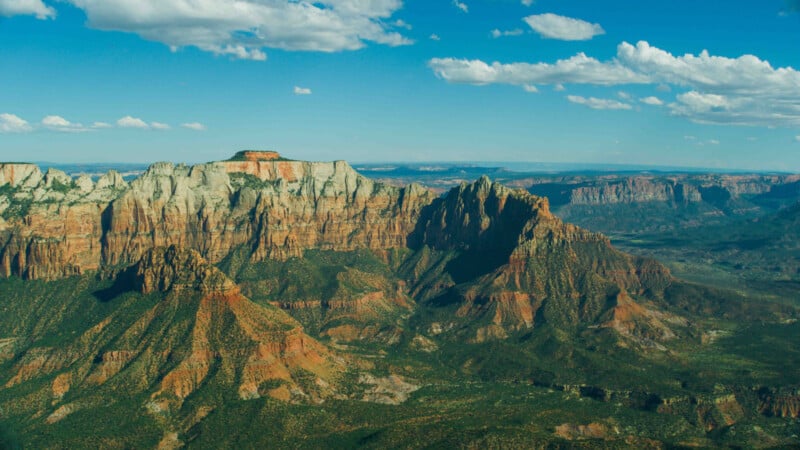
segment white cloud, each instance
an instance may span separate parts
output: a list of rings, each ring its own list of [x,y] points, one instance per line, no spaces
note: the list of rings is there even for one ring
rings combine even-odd
[[[535,2],[535,0],[521,0],[521,3],[525,6],[532,6]]]
[[[441,40],[440,36],[434,33],[429,36],[429,39],[435,41],[439,41]]]
[[[0,0],[0,16],[5,16],[9,17],[17,15],[33,15],[38,19],[43,20],[56,17],[56,10],[46,5],[40,0]]]
[[[601,99],[593,97],[586,98],[581,96],[570,95],[566,97],[570,102],[587,106],[592,109],[605,110],[628,110],[632,109],[632,105],[609,99]]]
[[[460,2],[457,0],[453,0],[453,5],[455,6],[460,10],[465,13],[467,13],[469,12],[468,5],[462,2]]]
[[[400,28],[404,28],[408,30],[412,30],[413,26],[409,24],[401,19],[398,19],[391,24],[394,26]]]
[[[91,126],[91,128],[98,129],[102,129],[111,128],[112,126],[111,124],[104,122],[94,122]]]
[[[61,116],[51,115],[43,118],[42,124],[48,127],[67,127],[73,125],[68,121]]]
[[[553,64],[543,63],[530,64],[525,63],[502,64],[496,61],[490,65],[480,60],[471,60],[448,58],[435,58],[429,61],[429,65],[438,77],[452,83],[484,84],[497,83],[521,85],[526,84],[559,84],[570,83],[604,85],[644,83],[650,82],[649,78],[615,62],[604,63],[580,53],[566,60],[560,60]]]
[[[661,106],[665,103],[662,100],[657,97],[653,96],[649,96],[647,97],[641,98],[638,100],[642,103],[653,106]]]
[[[141,119],[130,116],[126,116],[121,118],[117,121],[117,126],[124,128],[128,128],[149,129],[149,125]]]
[[[697,138],[695,136],[689,135],[685,135],[684,138],[685,140],[690,141],[695,141]]]
[[[800,142],[800,135],[796,136],[795,137],[795,141]]]
[[[241,59],[264,60],[267,56],[263,49],[272,48],[294,51],[314,51],[331,52],[360,49],[370,42],[394,46],[411,44],[410,40],[393,30],[389,18],[402,7],[402,0],[322,0],[315,2],[285,0],[66,0],[86,13],[89,27],[103,30],[135,33],[145,39],[163,43],[175,50],[190,45],[205,51]]]
[[[525,92],[532,93],[537,93],[539,92],[538,88],[534,85],[525,84],[524,86],[523,84],[523,90],[524,88]]]
[[[630,100],[632,99],[632,95],[624,91],[620,91],[616,93],[618,97],[624,100]]]
[[[643,41],[633,45],[626,43],[619,44],[617,59],[627,66],[641,72],[649,73],[657,81],[692,89],[677,96],[676,102],[669,105],[673,114],[685,117],[695,122],[738,125],[783,126],[800,126],[800,72],[790,67],[774,68],[767,62],[753,55],[745,55],[735,58],[713,56],[704,50],[698,55],[687,54],[677,57],[666,51],[653,47]]]
[[[172,129],[171,128],[168,124],[157,122],[150,122],[150,127],[155,130],[162,130],[160,131]]]
[[[543,37],[553,39],[572,41],[576,41],[589,40],[598,35],[606,34],[600,24],[594,24],[578,19],[558,15],[550,13],[545,14],[528,16],[523,19],[529,26]]]
[[[73,123],[63,117],[56,115],[48,115],[42,119],[41,124],[47,128],[54,131],[77,133],[90,131],[90,129],[78,123]]]
[[[313,91],[309,88],[304,88],[296,86],[295,86],[292,92],[296,95],[311,95]]]
[[[523,30],[519,29],[507,30],[502,31],[498,29],[495,29],[491,31],[491,36],[496,39],[505,36],[518,36],[523,34]]]
[[[205,125],[202,124],[198,122],[192,122],[188,123],[183,123],[181,126],[184,128],[196,131],[205,131],[206,129]]]
[[[560,83],[553,85],[553,87],[554,91],[559,92],[567,91],[564,85]]]
[[[720,141],[715,139],[712,139],[706,142],[709,144],[712,145],[719,145],[720,143]]]
[[[23,133],[32,131],[32,128],[27,121],[13,114],[7,113],[2,113],[0,116],[0,133]]]
[[[429,61],[429,65],[438,77],[453,83],[488,84],[498,83],[519,85],[532,84],[546,84],[555,85],[571,83],[600,85],[651,84],[662,92],[671,90],[670,86],[678,88],[679,92],[674,101],[666,105],[671,114],[699,123],[777,127],[800,127],[800,72],[791,67],[773,68],[768,62],[750,54],[734,58],[714,56],[703,50],[699,55],[688,54],[676,56],[641,41],[634,45],[624,42],[617,47],[617,57],[607,61],[600,61],[580,53],[571,58],[553,63],[487,63],[480,60],[468,60],[448,58],[437,58]]]

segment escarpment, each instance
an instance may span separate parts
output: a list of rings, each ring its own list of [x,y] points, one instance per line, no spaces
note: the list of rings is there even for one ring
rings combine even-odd
[[[42,176],[34,166],[3,167],[9,199],[1,229],[0,273],[34,279],[53,279],[99,269],[125,269],[147,257],[154,258],[146,271],[138,270],[144,292],[160,291],[189,283],[175,274],[165,273],[155,259],[174,260],[172,252],[153,254],[151,249],[171,247],[194,251],[214,265],[235,253],[254,262],[302,257],[307,250],[353,251],[366,250],[379,254],[395,250],[411,249],[400,278],[376,278],[375,283],[362,283],[370,277],[350,269],[337,278],[339,290],[329,296],[293,299],[322,305],[329,313],[321,323],[334,323],[335,312],[358,307],[353,299],[388,299],[372,301],[376,310],[407,311],[406,287],[411,298],[431,299],[457,291],[463,305],[458,314],[491,317],[490,323],[505,330],[529,328],[544,316],[564,324],[586,321],[599,324],[624,294],[658,296],[671,281],[668,271],[658,263],[626,255],[613,249],[607,238],[561,221],[550,212],[548,199],[505,187],[484,177],[472,184],[465,184],[440,197],[419,186],[391,187],[364,178],[343,161],[322,163],[285,160],[273,152],[242,152],[232,160],[192,166],[157,163],[128,185],[112,172],[95,183],[87,179],[73,181],[55,172]],[[244,283],[249,292],[259,293],[258,285]],[[201,284],[214,282],[196,274]],[[495,337],[504,334],[484,330]],[[297,307],[284,301],[290,310]]]
[[[378,184],[358,174],[345,162],[316,163],[283,160],[277,156],[261,160],[255,152],[246,152],[247,159],[188,166],[165,163],[154,164],[142,175],[128,184],[113,172],[94,182],[86,176],[75,180],[55,172],[43,176],[36,166],[25,164],[0,165],[0,183],[4,195],[0,199],[0,274],[31,279],[55,279],[108,267],[126,267],[136,262],[151,248],[175,245],[197,251],[211,262],[217,262],[241,245],[250,248],[252,260],[279,259],[302,255],[308,249],[348,250],[361,249],[382,250],[404,247],[422,208],[433,200],[433,193],[415,185],[398,188]]]
[[[626,293],[659,297],[672,281],[669,271],[655,261],[630,256],[615,250],[606,237],[563,222],[551,213],[547,199],[505,187],[484,177],[475,183],[456,188],[426,208],[411,240],[413,246],[421,250],[407,265],[414,295],[437,302],[458,298],[457,316],[473,318],[486,326],[478,328],[472,339],[478,341],[505,337],[508,331],[535,327],[536,322],[546,321],[568,327],[578,324],[598,323],[615,308],[617,298],[627,298]],[[653,332],[637,329],[637,334],[669,336],[671,332]],[[651,324],[642,321],[639,328],[651,328]]]

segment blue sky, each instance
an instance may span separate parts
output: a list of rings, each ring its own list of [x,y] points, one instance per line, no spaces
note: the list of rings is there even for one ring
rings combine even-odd
[[[0,0],[0,159],[63,162],[145,162],[164,160],[195,162],[222,159],[242,148],[274,149],[296,159],[369,161],[505,161],[622,163],[742,169],[800,171],[800,33],[800,0],[726,1],[534,0],[326,0],[314,3],[273,0]]]

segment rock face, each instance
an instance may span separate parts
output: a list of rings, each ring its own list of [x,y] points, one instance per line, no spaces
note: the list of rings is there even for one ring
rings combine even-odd
[[[767,194],[774,190],[779,191],[781,186],[788,186],[800,181],[800,175],[702,175],[679,174],[659,176],[616,176],[612,175],[595,177],[581,176],[570,176],[536,180],[529,190],[534,194],[547,195],[557,200],[553,203],[557,206],[568,205],[602,205],[659,202],[669,202],[675,204],[683,204],[704,202],[717,203],[742,196]]]
[[[521,180],[515,181],[514,185],[524,185],[531,193],[549,198],[556,214],[565,220],[604,233],[647,232],[719,223],[726,220],[763,215],[795,202],[800,196],[800,175],[721,175],[699,174],[667,174],[663,175],[574,175]]]
[[[54,377],[51,388],[52,396],[58,401],[69,393],[92,391],[100,387],[150,393],[150,409],[162,411],[179,408],[184,399],[207,384],[232,390],[242,399],[270,396],[287,401],[320,401],[335,394],[342,375],[346,370],[345,361],[305,333],[301,325],[280,309],[255,304],[241,294],[236,285],[195,251],[178,249],[174,247],[150,249],[131,270],[132,279],[123,277],[117,282],[126,287],[159,297],[148,309],[131,314],[134,304],[120,305],[112,321],[110,316],[91,327],[81,335],[66,339],[57,348],[35,347],[28,349],[11,370],[11,376],[4,386],[12,387],[29,380]]]
[[[420,251],[410,267],[414,298],[459,298],[458,316],[482,319],[484,326],[471,338],[476,341],[504,338],[509,331],[535,327],[536,322],[545,321],[567,327],[580,323],[598,323],[613,307],[615,297],[627,299],[627,294],[657,296],[672,282],[668,270],[654,261],[629,256],[613,249],[606,237],[564,223],[550,212],[547,200],[491,182],[488,178],[455,189],[425,209],[410,243]],[[643,328],[649,328],[657,322],[637,321]],[[654,336],[669,337],[669,331],[653,331]]]
[[[128,186],[112,173],[93,184],[90,180],[71,180],[53,171],[43,176],[32,166],[5,168],[14,203],[29,202],[23,214],[9,217],[1,230],[0,273],[34,279],[52,279],[103,268],[118,270],[138,264],[136,276],[145,292],[216,287],[215,293],[238,293],[238,287],[212,273],[197,272],[207,266],[176,250],[152,251],[170,247],[195,251],[203,259],[215,264],[235,252],[243,252],[250,261],[279,260],[302,256],[307,249],[346,251],[364,249],[379,253],[409,248],[417,254],[408,265],[411,298],[431,298],[456,293],[463,303],[457,315],[485,317],[485,326],[472,338],[479,341],[505,337],[509,331],[531,328],[539,319],[566,325],[582,322],[609,323],[632,336],[671,337],[670,329],[648,311],[616,306],[631,296],[658,295],[672,280],[664,267],[652,261],[631,257],[612,249],[608,238],[562,222],[551,213],[547,199],[505,187],[484,177],[473,184],[465,184],[441,198],[414,184],[401,189],[376,183],[358,174],[343,161],[324,163],[287,161],[272,153],[243,152],[231,161],[192,166],[156,163]],[[372,311],[376,319],[385,311],[407,312],[414,302],[406,297],[404,282],[375,278],[349,270],[338,275],[341,286],[363,285],[356,297],[311,298],[281,306],[302,314],[301,308],[324,309],[326,323]],[[364,334],[347,323],[326,329],[330,336],[347,340]],[[185,273],[169,272],[175,265],[184,268]],[[626,319],[634,309],[637,319]]]
[[[0,201],[0,274],[7,276],[14,275],[29,279],[54,279],[107,267],[126,267],[136,262],[151,248],[174,245],[196,250],[212,262],[218,262],[238,246],[250,248],[253,260],[280,259],[301,255],[308,249],[348,250],[361,249],[383,250],[404,247],[421,209],[434,198],[432,193],[418,186],[395,188],[375,183],[357,173],[344,162],[320,163],[287,161],[250,152],[245,161],[228,161],[190,167],[159,162],[128,185],[114,172],[93,183],[87,178],[68,182],[54,173],[44,177],[33,165],[0,165],[4,194]]]

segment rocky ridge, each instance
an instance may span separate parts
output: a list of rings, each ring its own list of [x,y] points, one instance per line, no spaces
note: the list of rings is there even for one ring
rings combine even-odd
[[[125,267],[138,261],[148,249],[173,245],[196,250],[212,262],[217,262],[239,246],[250,247],[253,260],[299,256],[307,249],[351,250],[361,248],[380,250],[404,247],[421,208],[432,200],[433,194],[417,185],[395,188],[375,183],[357,173],[345,162],[317,163],[278,160],[272,159],[209,163],[191,167],[158,162],[128,185],[113,171],[94,182],[87,177],[72,180],[55,170],[43,175],[34,165],[8,164],[0,166],[0,183],[5,195],[0,198],[0,274],[20,276],[27,279],[55,279],[108,267]]]

